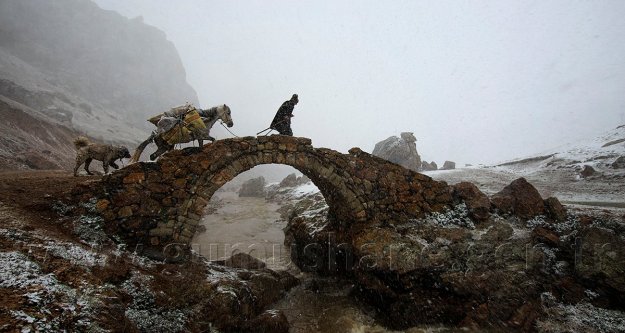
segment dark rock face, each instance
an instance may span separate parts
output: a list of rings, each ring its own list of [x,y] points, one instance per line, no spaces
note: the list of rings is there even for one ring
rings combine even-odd
[[[611,167],[615,169],[624,169],[625,167],[625,156],[619,156],[611,165]]]
[[[456,168],[456,163],[451,161],[445,161],[441,169],[442,170],[452,170]]]
[[[239,197],[265,197],[265,192],[266,180],[262,176],[257,178],[251,179],[243,183],[241,188],[239,192]]]
[[[466,182],[462,182],[453,186],[453,193],[454,197],[466,203],[467,208],[474,219],[478,221],[482,221],[488,219],[490,215],[490,209],[491,205],[490,200],[484,193],[479,190],[475,184]]]
[[[421,167],[421,159],[416,148],[416,139],[412,133],[406,132],[401,133],[401,138],[394,136],[387,138],[387,139],[376,144],[372,154],[376,156],[397,164],[414,171],[419,171]]]
[[[491,197],[491,201],[496,208],[501,212],[505,214],[513,214],[524,219],[529,219],[539,215],[545,215],[545,206],[543,200],[535,187],[530,184],[525,178],[519,178]]]
[[[585,165],[583,169],[580,173],[580,175],[582,178],[586,178],[594,175],[595,173],[596,175],[596,171],[592,166],[586,165]]]

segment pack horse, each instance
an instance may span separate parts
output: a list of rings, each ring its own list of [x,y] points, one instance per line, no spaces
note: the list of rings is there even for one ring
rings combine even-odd
[[[203,140],[216,141],[210,134],[211,129],[217,121],[221,121],[229,127],[233,127],[233,122],[230,108],[225,104],[204,110],[196,108],[192,105],[188,104],[187,105],[176,107],[168,111],[147,120],[157,126],[157,127],[146,140],[139,145],[133,155],[131,162],[137,162],[147,145],[153,141],[157,147],[157,151],[150,155],[150,160],[154,160],[164,153],[173,149],[176,144],[182,144],[198,140],[200,147],[203,145]]]

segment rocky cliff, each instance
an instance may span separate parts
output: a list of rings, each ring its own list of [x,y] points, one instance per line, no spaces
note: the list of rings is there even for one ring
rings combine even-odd
[[[0,1],[0,95],[20,104],[13,108],[47,121],[55,133],[60,126],[71,131],[81,132],[101,141],[122,143],[133,145],[148,134],[149,125],[145,120],[148,116],[185,102],[197,103],[197,94],[186,81],[186,74],[177,51],[162,31],[145,24],[139,19],[128,19],[112,11],[103,10],[90,1],[78,0],[43,1]],[[24,125],[3,141],[27,143],[37,129]],[[66,140],[53,134],[51,140]],[[2,142],[0,149],[4,150],[7,142]],[[67,156],[66,165],[74,156]],[[47,159],[42,155],[37,158]]]

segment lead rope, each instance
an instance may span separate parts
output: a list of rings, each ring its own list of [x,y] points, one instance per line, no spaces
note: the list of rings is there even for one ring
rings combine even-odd
[[[237,138],[239,138],[241,137],[237,135],[230,130],[229,129],[229,128],[224,125],[223,121],[220,120],[220,125],[226,129],[230,134]]]

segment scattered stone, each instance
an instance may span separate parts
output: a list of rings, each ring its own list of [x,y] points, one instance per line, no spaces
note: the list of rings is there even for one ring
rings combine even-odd
[[[376,144],[372,154],[376,156],[397,164],[414,171],[420,171],[421,167],[421,158],[418,153],[416,147],[416,142],[417,140],[413,134],[409,132],[401,133],[401,138],[394,136],[388,138]]]
[[[451,161],[445,161],[441,169],[442,170],[452,170],[456,168],[456,163]]]
[[[243,183],[239,192],[239,197],[265,197],[265,190],[266,182],[265,178],[261,176],[257,178],[251,179]]]
[[[536,188],[532,185],[524,178],[519,178],[491,197],[491,201],[495,207],[501,212],[507,214],[513,214],[524,219],[530,219],[536,216],[545,214],[545,206],[542,198]]]

